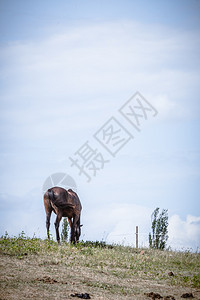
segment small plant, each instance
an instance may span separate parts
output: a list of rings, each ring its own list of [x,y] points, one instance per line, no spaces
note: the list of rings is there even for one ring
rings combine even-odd
[[[63,220],[62,227],[61,238],[62,242],[67,242],[69,234],[69,223],[67,218],[64,218]]]
[[[35,237],[32,238],[26,237],[24,230],[18,235],[18,237],[12,237],[14,238],[9,237],[8,233],[6,231],[5,235],[0,238],[0,253],[12,256],[16,256],[20,258],[24,257],[30,254],[38,254],[40,250],[41,240]]]
[[[149,233],[149,244],[150,248],[153,248],[163,250],[166,248],[166,243],[168,239],[168,234],[167,236],[168,231],[167,226],[168,228],[168,210],[164,209],[162,211],[159,216],[159,208],[156,208],[152,214],[151,218],[152,220],[152,227],[151,225],[152,231],[152,233],[153,234]]]

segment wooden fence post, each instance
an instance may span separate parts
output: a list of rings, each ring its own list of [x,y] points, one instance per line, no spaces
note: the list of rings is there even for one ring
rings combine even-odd
[[[136,248],[138,248],[138,226],[136,226]]]

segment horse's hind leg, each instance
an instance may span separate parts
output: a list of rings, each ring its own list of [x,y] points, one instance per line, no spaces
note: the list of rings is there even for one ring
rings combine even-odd
[[[59,225],[62,218],[62,215],[60,214],[58,214],[56,218],[56,220],[54,224],[55,224],[56,236],[58,244],[60,244],[60,240],[59,229]]]
[[[46,222],[47,236],[49,240],[50,238],[49,232],[50,224],[50,219],[52,211],[51,209],[48,213],[47,211],[46,218]]]
[[[44,203],[46,214],[46,223],[47,235],[48,239],[50,238],[49,233],[50,223],[50,219],[52,211],[52,208],[50,202],[46,193],[45,192],[44,199]]]

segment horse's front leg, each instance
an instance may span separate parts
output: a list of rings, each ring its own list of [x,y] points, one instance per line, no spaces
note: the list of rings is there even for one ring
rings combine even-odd
[[[71,240],[70,238],[71,243],[76,243],[76,238],[75,240],[76,235],[75,228],[76,230],[76,225],[78,220],[78,216],[74,216],[73,219],[73,221],[71,225]]]
[[[71,218],[68,217],[68,222],[70,226],[70,230],[72,226]]]
[[[56,220],[54,224],[55,224],[56,236],[58,244],[60,244],[60,240],[59,229],[59,225],[62,218],[62,215],[60,214],[58,214],[56,218]]]

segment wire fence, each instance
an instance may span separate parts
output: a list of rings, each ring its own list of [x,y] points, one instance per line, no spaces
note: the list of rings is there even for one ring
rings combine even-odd
[[[141,247],[145,247],[149,246],[149,236],[150,232],[140,232],[139,230],[139,226],[136,226],[135,231],[136,232],[128,233],[121,233],[117,234],[113,233],[108,234],[105,240],[106,240],[108,237],[109,241],[115,240],[113,241],[117,241],[117,243],[124,244],[130,244],[136,247],[137,248]],[[163,236],[160,234],[154,234],[154,236]],[[120,239],[117,239],[118,238]]]

